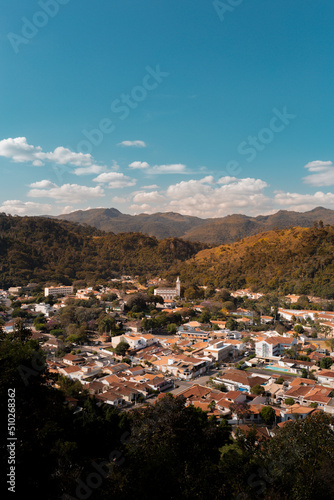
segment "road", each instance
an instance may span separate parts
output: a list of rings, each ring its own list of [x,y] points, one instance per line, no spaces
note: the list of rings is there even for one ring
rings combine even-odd
[[[167,392],[171,392],[172,394],[176,395],[195,384],[197,384],[205,386],[211,377],[216,375],[218,372],[218,370],[210,370],[207,374],[196,378],[189,381],[179,380],[175,380],[175,385],[176,385],[180,386],[172,390],[168,390]]]

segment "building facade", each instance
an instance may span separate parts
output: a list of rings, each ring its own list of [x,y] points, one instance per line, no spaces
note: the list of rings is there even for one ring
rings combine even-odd
[[[73,286],[60,286],[56,287],[46,287],[44,290],[44,295],[47,296],[67,296],[73,294]]]
[[[162,288],[156,288],[154,291],[154,295],[158,295],[162,297],[165,300],[173,300],[180,297],[181,287],[181,283],[179,277],[178,277],[176,281],[176,284],[175,288],[167,288],[160,287]]]

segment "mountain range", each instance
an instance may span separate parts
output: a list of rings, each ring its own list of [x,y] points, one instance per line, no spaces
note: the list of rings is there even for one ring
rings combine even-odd
[[[334,224],[334,210],[326,209],[321,206],[306,212],[300,212],[281,210],[274,214],[268,215],[260,215],[255,217],[239,214],[229,215],[225,217],[204,219],[172,212],[163,213],[131,215],[122,213],[114,208],[101,208],[85,210],[80,210],[67,214],[57,215],[58,219],[66,220],[76,223],[92,226],[98,229],[116,234],[130,232],[140,232],[161,239],[173,237],[181,238],[185,240],[201,242],[215,246],[223,244],[228,244],[248,236],[275,229],[284,229],[292,227],[311,227],[320,220],[326,225]]]

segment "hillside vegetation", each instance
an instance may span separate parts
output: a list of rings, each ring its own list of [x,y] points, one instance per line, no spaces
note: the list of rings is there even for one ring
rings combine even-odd
[[[252,217],[240,214],[235,214],[224,217],[204,219],[197,217],[170,212],[164,213],[129,215],[123,214],[115,208],[105,208],[75,211],[69,214],[58,215],[58,219],[68,220],[75,223],[91,225],[101,230],[114,233],[139,232],[159,238],[177,237],[191,241],[198,241],[215,246],[228,243],[232,243],[239,239],[262,232],[274,229],[282,229],[299,226],[304,227],[312,227],[314,223],[322,220],[324,224],[334,224],[334,211],[320,206],[310,211],[302,213],[293,211],[281,210],[274,214]]]
[[[283,293],[312,294],[326,298],[334,298],[334,226],[315,225],[311,228],[295,228],[261,233],[231,244],[210,248],[201,243],[195,243],[176,238],[159,239],[139,233],[106,233],[91,227],[58,220],[35,217],[14,217],[0,214],[0,288],[32,282],[71,284],[75,279],[93,282],[127,274],[148,278],[159,275],[174,280],[179,273],[184,285],[211,285],[230,289],[247,288],[263,292],[278,291]]]
[[[74,224],[69,222],[35,217],[14,217],[0,214],[0,287],[5,287],[22,284],[26,284],[30,281],[41,283],[50,282],[69,284],[78,279],[91,280],[108,279],[123,273],[144,276],[157,275],[190,258],[205,246],[201,244],[188,242],[175,238],[161,240],[138,233],[115,234],[102,232],[91,227]]]
[[[334,226],[323,227],[321,223],[320,227],[306,228],[295,228],[284,230],[275,230],[248,237],[235,243],[201,251],[182,267],[181,277],[183,281],[204,285],[212,283],[216,286],[233,289],[249,287],[254,291],[260,291],[269,292],[275,290],[285,293],[312,294],[329,298],[334,298]]]

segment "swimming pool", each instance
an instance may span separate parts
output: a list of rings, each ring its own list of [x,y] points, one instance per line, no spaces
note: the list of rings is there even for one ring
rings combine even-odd
[[[268,365],[264,366],[264,370],[265,369],[276,371],[285,372],[289,372],[289,369],[285,368],[278,367],[274,367],[271,365]]]

